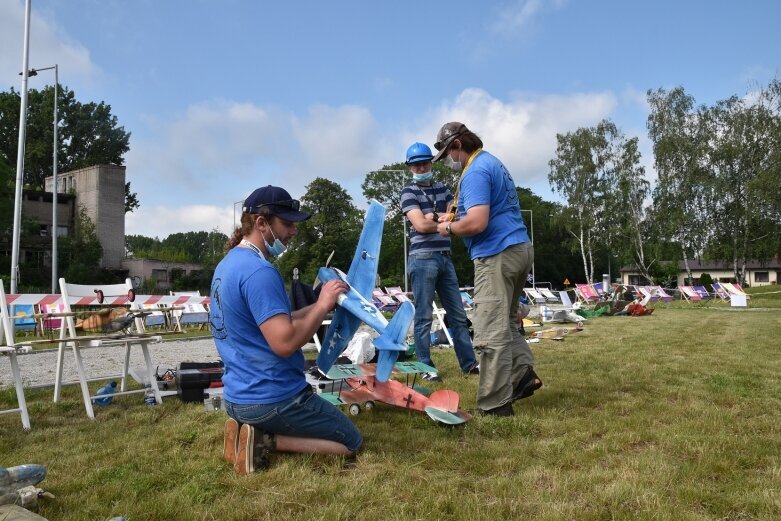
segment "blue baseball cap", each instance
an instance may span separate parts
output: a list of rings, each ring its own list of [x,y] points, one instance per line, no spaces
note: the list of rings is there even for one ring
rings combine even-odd
[[[311,213],[300,211],[300,201],[291,198],[290,194],[282,188],[269,185],[256,189],[245,201],[242,210],[243,212],[255,214],[262,213],[268,213],[276,216],[291,222],[300,222],[311,218]]]

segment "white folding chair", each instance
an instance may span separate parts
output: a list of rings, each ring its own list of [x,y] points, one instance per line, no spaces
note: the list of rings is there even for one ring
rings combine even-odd
[[[17,358],[18,351],[18,347],[15,343],[14,335],[9,315],[9,310],[4,289],[2,280],[0,280],[0,307],[2,308],[0,312],[0,333],[4,334],[5,345],[0,346],[0,355],[8,356],[15,385],[18,407],[12,409],[0,410],[0,414],[20,413],[22,425],[24,430],[30,430],[31,426],[25,398],[23,384]]]
[[[447,312],[444,308],[439,308],[436,304],[436,302],[432,302],[432,309],[433,313],[437,318],[439,322],[440,328],[444,330],[447,339],[450,346],[454,348],[454,343],[449,331],[445,323],[444,317]]]
[[[148,348],[149,343],[161,341],[161,336],[145,335],[143,319],[139,316],[134,319],[135,332],[125,335],[118,335],[114,337],[86,336],[81,339],[77,336],[74,316],[66,316],[60,331],[54,394],[54,401],[59,402],[61,394],[64,353],[66,348],[70,347],[74,356],[78,379],[81,389],[87,416],[94,420],[94,410],[91,402],[97,397],[89,395],[88,381],[105,380],[113,378],[121,378],[120,390],[114,396],[147,392],[144,388],[128,391],[127,386],[129,372],[130,350],[133,345],[138,345],[141,349],[146,365],[146,375],[157,404],[161,404],[162,400]],[[130,296],[133,288],[130,279],[126,279],[125,284],[102,285],[94,286],[90,285],[68,284],[63,277],[59,281],[63,302],[66,312],[72,312],[71,304],[84,305],[130,305],[130,310],[137,310],[138,306],[132,302]],[[87,380],[81,352],[82,347],[115,347],[124,345],[125,351],[123,370],[120,375],[97,377]]]

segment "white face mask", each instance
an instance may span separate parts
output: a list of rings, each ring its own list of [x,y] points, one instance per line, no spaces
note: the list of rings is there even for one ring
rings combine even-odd
[[[280,256],[285,252],[287,248],[275,235],[273,231],[269,225],[269,230],[272,234],[272,236],[275,240],[273,245],[269,244],[264,237],[264,242],[267,252],[270,256],[275,258]]]
[[[429,171],[425,173],[419,173],[413,174],[413,181],[417,183],[431,181],[433,177],[433,171]]]
[[[453,170],[457,171],[461,171],[462,169],[462,165],[461,161],[454,161],[451,156],[449,152],[443,161],[445,165]]]

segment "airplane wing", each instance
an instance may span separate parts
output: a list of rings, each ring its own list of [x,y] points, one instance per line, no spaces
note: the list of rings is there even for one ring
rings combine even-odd
[[[372,200],[366,213],[364,225],[353,260],[347,275],[347,282],[361,295],[367,299],[371,298],[371,293],[375,285],[378,267],[379,255],[385,216],[385,207],[376,200]]]
[[[355,316],[349,311],[339,305],[335,311],[331,323],[323,340],[321,349],[316,362],[318,367],[323,374],[328,373],[335,361],[342,353],[360,325],[361,320]]]

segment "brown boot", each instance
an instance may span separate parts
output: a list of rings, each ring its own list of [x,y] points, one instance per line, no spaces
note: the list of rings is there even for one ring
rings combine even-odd
[[[248,424],[242,424],[239,431],[238,446],[234,466],[234,470],[240,475],[245,475],[269,467],[271,462],[270,455],[276,448],[275,437]]]
[[[223,456],[225,460],[232,464],[234,464],[236,460],[236,455],[238,447],[238,440],[240,425],[234,418],[228,418],[225,423],[224,432],[224,447]]]

